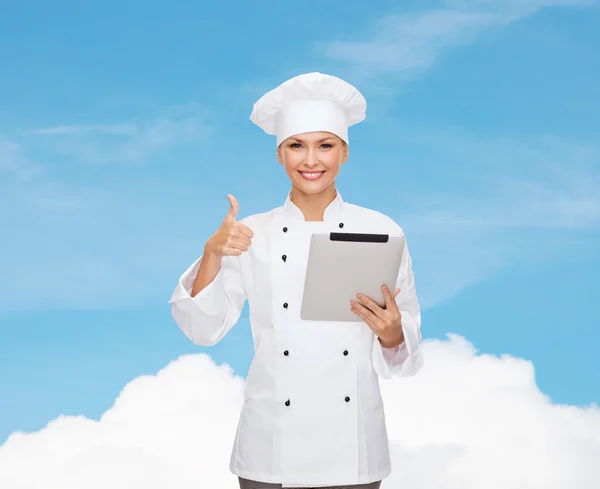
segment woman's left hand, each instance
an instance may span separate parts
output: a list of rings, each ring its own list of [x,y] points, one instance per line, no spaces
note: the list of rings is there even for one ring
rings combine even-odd
[[[385,310],[372,300],[362,294],[357,295],[358,301],[351,301],[351,310],[367,324],[370,328],[379,338],[380,342],[384,348],[393,348],[399,345],[404,341],[404,337],[401,324],[401,314],[395,301],[395,298],[401,289],[396,289],[393,296],[384,284],[382,289],[385,300],[386,306]]]

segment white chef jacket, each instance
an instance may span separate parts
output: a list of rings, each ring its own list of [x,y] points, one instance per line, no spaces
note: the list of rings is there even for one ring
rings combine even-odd
[[[240,415],[230,461],[230,471],[243,478],[295,487],[364,484],[385,478],[392,472],[383,404],[378,379],[415,375],[423,365],[420,326],[421,319],[410,255],[406,245],[396,285],[401,291],[396,298],[402,317],[404,344],[392,349],[383,348],[373,331],[358,317],[356,322],[304,321],[299,317],[311,235],[316,232],[383,233],[403,236],[403,230],[390,218],[379,212],[344,202],[339,192],[334,201],[325,209],[323,222],[305,221],[302,212],[291,202],[289,193],[283,206],[240,220],[255,233],[249,250],[240,256],[223,257],[221,270],[212,282],[193,298],[190,294],[202,257],[198,258],[181,276],[170,301],[174,319],[185,335],[196,345],[211,346],[221,340],[238,320],[246,299],[249,304],[249,315],[255,346],[255,354],[247,377],[244,402]]]

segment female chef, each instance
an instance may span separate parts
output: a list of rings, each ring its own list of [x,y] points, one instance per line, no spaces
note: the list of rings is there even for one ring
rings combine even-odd
[[[222,339],[235,324],[247,299],[256,352],[248,372],[245,394],[230,461],[230,471],[238,477],[241,489],[300,487],[347,487],[376,489],[392,471],[379,378],[415,375],[422,366],[420,315],[409,249],[405,247],[395,291],[383,289],[387,302],[385,309],[359,294],[348,306],[356,315],[356,322],[301,321],[300,309],[311,234],[321,232],[385,233],[401,237],[403,231],[392,219],[376,211],[345,202],[335,187],[336,177],[348,157],[348,127],[365,119],[366,101],[357,89],[339,78],[315,72],[294,77],[263,96],[254,106],[250,120],[277,139],[277,158],[291,180],[291,190],[282,206],[237,221],[238,203],[230,194],[230,208],[220,228],[206,241],[203,254],[182,274],[171,298],[173,318],[186,336],[197,345],[212,346]]]

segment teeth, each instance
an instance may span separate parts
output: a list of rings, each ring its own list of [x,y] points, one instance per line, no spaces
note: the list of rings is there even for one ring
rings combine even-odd
[[[306,178],[318,178],[321,174],[323,172],[318,172],[312,173],[302,172],[303,176]]]

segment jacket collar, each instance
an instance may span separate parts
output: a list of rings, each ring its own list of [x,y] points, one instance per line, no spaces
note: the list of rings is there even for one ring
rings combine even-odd
[[[342,210],[344,202],[340,193],[336,188],[337,195],[335,199],[325,208],[323,222],[334,221],[341,220]],[[283,207],[283,217],[288,219],[305,220],[302,212],[291,200],[291,191],[289,191]]]

